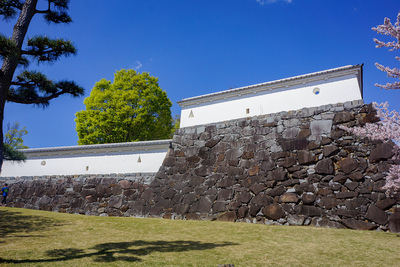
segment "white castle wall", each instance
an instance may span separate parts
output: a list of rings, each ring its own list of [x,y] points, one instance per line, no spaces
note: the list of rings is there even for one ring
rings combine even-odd
[[[157,172],[165,157],[171,140],[161,140],[159,141],[135,142],[126,143],[93,145],[64,147],[33,149],[27,149],[22,151],[27,155],[28,159],[23,163],[19,163],[5,160],[0,177],[40,176],[45,175],[68,175],[91,174],[130,173],[150,173]]]
[[[342,103],[362,99],[362,66],[357,65],[353,66],[348,66],[300,76],[249,86],[191,98],[183,99],[177,103],[182,107],[181,116],[181,127],[185,127],[223,121],[240,118],[274,113],[284,111],[301,109],[307,107],[314,107],[329,104]]]

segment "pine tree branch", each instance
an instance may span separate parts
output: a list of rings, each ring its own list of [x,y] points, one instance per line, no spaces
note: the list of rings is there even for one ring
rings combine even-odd
[[[18,0],[0,0],[0,16],[3,16],[4,19],[7,20],[14,18],[16,14],[17,13],[15,9],[22,10],[23,4]]]

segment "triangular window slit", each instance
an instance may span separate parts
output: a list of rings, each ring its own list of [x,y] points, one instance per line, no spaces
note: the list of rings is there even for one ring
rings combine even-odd
[[[137,161],[139,164],[141,162],[141,158],[140,155]]]
[[[194,117],[193,112],[191,109],[189,116],[189,118],[193,118]]]

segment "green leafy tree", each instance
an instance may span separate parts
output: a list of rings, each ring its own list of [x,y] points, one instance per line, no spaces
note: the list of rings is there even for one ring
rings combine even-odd
[[[66,12],[68,10],[69,0],[43,0],[48,4],[46,10],[38,10],[37,5],[39,0],[0,0],[0,15],[5,21],[9,21],[18,15],[18,18],[13,28],[11,39],[0,33],[0,58],[2,65],[0,72],[0,136],[3,141],[3,130],[4,110],[6,101],[24,104],[32,104],[44,107],[48,106],[50,100],[64,94],[68,94],[74,97],[80,96],[84,94],[84,89],[76,84],[74,81],[60,81],[56,82],[49,79],[43,74],[39,72],[27,70],[28,65],[33,61],[39,63],[51,63],[56,61],[62,57],[76,54],[76,49],[69,40],[59,39],[51,39],[45,36],[36,36],[25,41],[25,39],[31,20],[37,14],[43,15],[46,22],[50,24],[69,23],[72,21],[70,17]],[[3,142],[0,142],[0,169],[3,162]],[[20,66],[25,69],[17,74],[15,73]]]
[[[28,147],[23,144],[23,136],[27,134],[28,132],[24,126],[21,130],[19,122],[13,122],[15,123],[11,125],[9,122],[7,125],[7,131],[5,135],[4,136],[4,146],[3,155],[5,160],[22,161],[24,161],[26,158],[25,154],[22,152],[18,150],[23,149],[27,149]]]
[[[5,135],[4,136],[4,143],[5,143],[16,149],[27,149],[28,147],[23,144],[23,136],[27,134],[28,134],[28,132],[24,126],[21,130],[20,128],[20,124],[19,122],[15,122],[11,125],[9,122],[7,125],[7,131]]]
[[[180,128],[180,115],[175,115],[172,121],[172,130],[170,136],[170,138],[173,138],[175,131]]]
[[[132,69],[128,70],[123,69],[115,73],[113,82],[103,79],[96,83],[89,96],[83,101],[87,109],[76,113],[76,127],[79,139],[78,145],[94,144],[128,142],[136,141],[168,139],[173,128],[170,108],[172,104],[167,95],[158,85],[158,78],[152,77],[147,72],[139,73]]]

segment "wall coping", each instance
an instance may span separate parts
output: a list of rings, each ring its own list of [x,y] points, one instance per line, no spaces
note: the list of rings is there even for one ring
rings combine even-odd
[[[19,150],[28,156],[28,158],[36,154],[45,153],[56,152],[61,153],[66,152],[70,153],[74,151],[78,152],[79,151],[100,151],[110,149],[124,149],[128,148],[131,150],[136,148],[138,150],[147,150],[160,149],[160,146],[167,146],[173,139],[168,139],[164,140],[146,141],[135,142],[113,143],[106,144],[84,145],[73,146],[55,147],[42,148],[24,149]]]
[[[178,105],[182,107],[197,105],[201,103],[234,97],[241,95],[261,92],[266,91],[272,91],[284,87],[321,80],[327,80],[331,78],[339,77],[351,74],[355,74],[360,82],[360,91],[363,96],[362,76],[363,76],[362,70],[363,64],[359,64],[355,65],[349,65],[317,72],[297,76],[251,85],[217,92],[183,99],[177,102]]]

